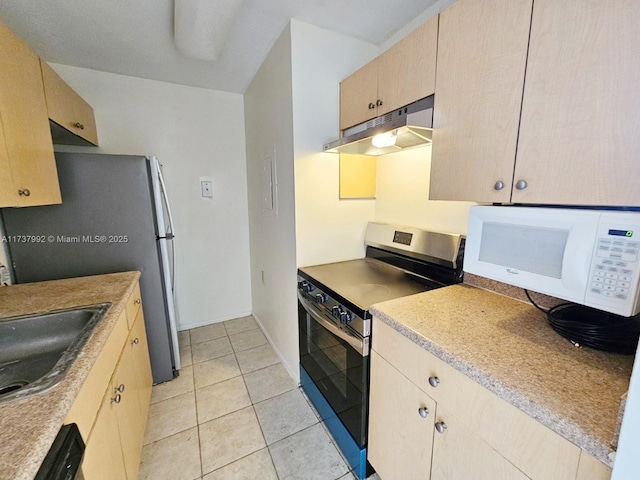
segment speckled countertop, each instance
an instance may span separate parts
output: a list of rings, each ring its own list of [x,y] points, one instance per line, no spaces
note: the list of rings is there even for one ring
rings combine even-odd
[[[37,472],[83,383],[124,308],[139,278],[139,272],[125,272],[112,274],[18,285],[0,288],[0,318],[102,303],[111,302],[111,307],[97,326],[78,357],[70,367],[62,381],[49,390],[25,399],[0,404],[0,480],[32,480]]]
[[[608,465],[612,463],[607,454],[612,453],[621,398],[628,389],[634,357],[575,347],[549,327],[544,314],[529,304],[472,286],[460,284],[374,305],[371,310],[374,315],[425,349]]]

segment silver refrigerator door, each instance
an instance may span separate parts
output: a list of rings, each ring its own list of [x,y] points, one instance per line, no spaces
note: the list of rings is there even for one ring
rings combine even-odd
[[[4,208],[2,214],[7,235],[41,235],[53,240],[42,243],[10,243],[9,248],[13,264],[16,281],[21,283],[134,270],[142,271],[140,281],[154,384],[170,380],[177,374],[175,358],[179,356],[173,347],[170,309],[174,299],[168,300],[165,288],[165,274],[157,227],[157,219],[149,160],[142,156],[130,156],[66,153],[55,153],[63,204],[25,208]]]

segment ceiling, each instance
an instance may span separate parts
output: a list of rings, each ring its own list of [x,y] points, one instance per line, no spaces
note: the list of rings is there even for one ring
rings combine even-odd
[[[433,4],[436,0],[245,0],[233,21],[220,57],[215,61],[205,61],[187,58],[176,49],[173,39],[174,3],[170,0],[0,0],[0,18],[47,61],[121,74],[243,94],[261,64],[290,18],[379,45]]]

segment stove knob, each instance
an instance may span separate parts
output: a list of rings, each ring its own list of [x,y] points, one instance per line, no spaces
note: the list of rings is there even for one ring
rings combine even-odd
[[[347,310],[341,310],[340,313],[340,319],[341,323],[345,324],[351,322],[353,318],[351,313]]]
[[[315,297],[315,301],[320,304],[325,303],[327,299],[327,295],[323,293],[317,293]]]
[[[341,310],[341,308],[337,305],[336,305],[332,307],[332,313],[333,317],[338,318],[340,318]]]
[[[298,282],[298,287],[301,291],[305,293],[309,293],[313,291],[314,290],[314,286],[310,284],[306,281],[300,281],[302,282]]]

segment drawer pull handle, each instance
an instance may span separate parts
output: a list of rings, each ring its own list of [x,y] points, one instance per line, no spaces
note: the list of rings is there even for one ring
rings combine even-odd
[[[439,378],[437,376],[433,376],[428,379],[430,385],[435,388],[436,387],[437,387],[440,382]]]
[[[23,196],[27,197],[30,196],[30,190],[28,189],[19,189],[18,192],[19,196]]]
[[[139,338],[136,337],[136,338],[131,341],[132,346],[133,345],[135,345],[139,344]]]
[[[124,384],[121,384],[113,390],[115,390],[115,392],[118,392],[123,393],[125,389],[125,388]]]
[[[419,415],[423,418],[426,418],[429,412],[428,408],[424,407],[422,407],[418,409],[418,411]]]
[[[528,185],[526,181],[524,180],[519,180],[516,184],[516,189],[520,190],[524,190]]]
[[[135,299],[134,302],[135,305],[140,305],[141,303],[141,299]]]
[[[84,128],[85,128],[83,124],[79,122],[76,122],[72,124],[74,127],[80,129],[80,130],[84,130]]]
[[[119,404],[121,401],[121,396],[120,394],[116,394],[115,397],[110,399],[110,402],[113,403]]]
[[[368,108],[371,109],[375,109],[375,104],[373,103],[369,103]]]
[[[436,422],[435,425],[436,431],[441,434],[444,433],[444,432],[447,427],[447,425],[443,422]]]
[[[505,185],[504,182],[500,181],[496,181],[498,182],[495,182],[494,187],[495,190],[501,190],[503,189]]]

